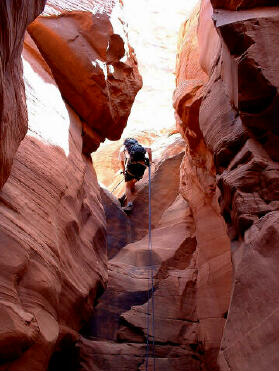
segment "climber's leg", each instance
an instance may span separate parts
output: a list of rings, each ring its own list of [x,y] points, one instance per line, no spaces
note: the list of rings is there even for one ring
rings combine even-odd
[[[132,202],[134,197],[135,189],[135,183],[138,181],[135,179],[133,179],[126,182],[125,183],[126,188],[125,192],[127,199],[127,203]]]
[[[133,178],[125,182],[126,190],[125,189],[126,202],[126,206],[122,208],[125,212],[129,212],[132,211],[133,207],[133,202],[135,191],[135,184],[137,181],[137,180]]]
[[[119,204],[120,202],[121,207],[124,207],[126,202],[127,197],[125,192],[119,199],[118,197]]]

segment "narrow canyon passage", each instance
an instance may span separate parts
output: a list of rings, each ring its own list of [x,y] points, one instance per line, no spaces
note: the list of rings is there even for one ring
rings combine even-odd
[[[1,115],[0,138],[0,308],[0,371],[274,371],[278,366],[278,295],[279,199],[278,132],[279,8],[275,0],[208,0],[166,3],[156,0],[140,2],[111,0],[39,0],[17,1],[2,0],[0,7],[0,81]],[[126,137],[135,137],[142,145],[152,148],[151,181],[151,203],[148,202],[148,171],[136,185],[133,212],[127,216],[118,200],[125,190],[118,154]],[[152,265],[149,248],[149,214],[151,210]]]

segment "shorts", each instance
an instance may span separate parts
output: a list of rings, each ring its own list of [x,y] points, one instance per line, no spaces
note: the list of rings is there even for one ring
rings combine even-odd
[[[134,164],[129,164],[128,163],[127,168],[124,174],[125,182],[128,182],[134,179],[139,180],[143,177],[144,172],[146,168],[147,167],[143,165],[138,163],[132,163]]]
[[[137,179],[135,177],[128,173],[126,172],[128,171],[125,171],[124,176],[125,182],[128,182],[134,179]]]

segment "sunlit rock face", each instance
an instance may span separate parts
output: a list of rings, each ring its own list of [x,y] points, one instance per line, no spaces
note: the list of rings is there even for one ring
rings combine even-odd
[[[3,45],[3,55],[8,52],[11,63],[13,55],[18,57],[8,69],[14,80],[5,80],[6,90],[18,100],[18,107],[11,97],[9,109],[10,119],[14,114],[24,124],[28,113],[28,130],[15,155],[11,173],[0,194],[0,247],[1,251],[0,296],[0,370],[19,371],[37,371],[67,369],[77,366],[78,358],[75,349],[79,331],[91,316],[96,298],[104,289],[107,278],[106,223],[99,185],[88,150],[98,145],[90,128],[93,122],[102,127],[113,136],[120,136],[132,102],[141,82],[131,50],[121,37],[116,37],[109,19],[112,15],[114,3],[78,2],[79,3],[48,3],[43,18],[30,26],[30,34],[26,32],[22,56],[24,76],[20,76],[21,69],[19,60],[24,33],[23,25],[17,23],[22,18],[27,25],[39,12],[30,6],[31,15],[27,15],[23,5],[15,10],[11,3],[6,13],[3,1],[0,6],[4,22],[15,27],[6,35],[11,46],[15,41],[16,51],[7,50],[7,45]],[[43,25],[45,17],[50,20],[79,18],[85,27],[84,34],[90,31],[87,45],[69,48],[69,60],[65,54],[66,42]],[[94,89],[99,83],[100,89],[88,103],[89,108],[93,113],[95,105],[99,115],[113,112],[114,118],[100,124],[97,117],[86,122],[82,111],[75,105],[81,96],[91,95],[90,86]],[[60,50],[65,58],[59,66],[64,68],[65,75],[61,80],[51,56]],[[104,52],[102,66],[109,68],[107,61],[115,67],[110,78],[98,65],[98,55]],[[39,41],[47,39],[50,54],[48,59],[46,50],[39,51]],[[65,97],[63,82],[67,83],[67,79],[74,82],[69,88],[70,98]],[[79,90],[77,80],[81,81],[90,75],[92,79]],[[90,46],[94,34],[99,35],[100,46]],[[111,99],[104,85],[108,84],[111,77]],[[112,109],[116,102],[121,110],[119,114]],[[58,30],[67,32],[62,26],[53,26]],[[18,121],[8,123],[16,128]],[[23,93],[23,79],[27,97]],[[13,87],[13,81],[19,82],[17,86]],[[51,9],[56,15],[48,15]],[[119,85],[114,85],[119,78]],[[14,29],[18,26],[17,35]],[[121,106],[122,99],[126,104]]]
[[[44,0],[17,1],[15,0],[3,0],[0,4],[0,30],[1,34],[0,45],[0,138],[0,187],[1,189],[9,175],[13,161],[14,155],[27,130],[27,117],[24,86],[22,78],[22,68],[21,55],[24,35],[27,25],[31,22],[42,12],[45,2]]]
[[[279,59],[275,52],[279,40],[275,36],[278,32],[279,8],[271,6],[273,2],[264,1],[254,2],[234,1],[225,3],[202,0],[196,36],[198,40],[199,57],[195,59],[199,83],[206,74],[203,84],[197,83],[183,93],[181,86],[184,78],[186,87],[192,80],[193,60],[187,66],[188,56],[197,54],[192,42],[183,44],[184,55],[179,49],[179,61],[177,69],[177,88],[174,97],[178,128],[187,141],[185,158],[181,173],[181,191],[192,209],[197,229],[197,250],[199,251],[199,234],[204,236],[207,244],[198,257],[210,270],[200,270],[201,287],[209,284],[213,289],[207,306],[203,305],[202,314],[203,320],[211,305],[217,313],[221,305],[213,306],[230,293],[231,281],[230,253],[228,249],[228,236],[230,240],[234,275],[228,313],[223,313],[223,322],[219,321],[219,335],[212,343],[211,338],[216,329],[201,320],[201,330],[207,329],[203,340],[206,352],[216,348],[205,364],[210,370],[218,366],[223,371],[231,370],[235,371],[272,369],[278,361],[277,356],[272,350],[277,341],[273,327],[278,310],[276,295],[275,267],[278,262],[278,152],[275,144],[278,140],[278,80],[276,72],[279,68]],[[184,41],[192,34],[189,29],[184,36]],[[216,268],[218,273],[212,281],[209,277],[213,275]],[[227,225],[225,229],[219,208]],[[210,259],[218,251],[218,259]],[[182,65],[186,65],[185,72],[181,74]],[[201,276],[206,272],[206,281]],[[211,241],[210,234],[216,236]],[[211,218],[207,215],[211,209]],[[228,300],[222,303],[228,305]],[[212,220],[212,213],[216,214]]]
[[[137,68],[137,63],[133,50],[128,43],[126,32],[123,26],[121,4],[117,1],[80,1],[74,2],[49,0],[43,14],[29,26],[28,30],[50,68],[63,97],[67,102],[77,113],[83,122],[83,152],[88,155],[99,146],[100,142],[107,138],[114,140],[119,139],[125,126],[136,94],[142,84]]]

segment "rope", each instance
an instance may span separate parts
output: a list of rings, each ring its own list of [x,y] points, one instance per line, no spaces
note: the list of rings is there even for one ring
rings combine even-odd
[[[116,190],[119,185],[124,181],[124,177],[113,189],[111,192],[112,193]]]
[[[148,247],[150,260],[150,264],[151,292],[152,318],[152,349],[153,367],[153,371],[155,371],[155,317],[154,286],[154,270],[152,258],[152,244],[151,221],[151,170],[150,165],[148,166],[149,172],[149,198],[148,196],[149,202],[149,218],[148,241]],[[150,294],[149,283],[150,281],[148,276],[148,290],[147,313],[147,330],[146,353],[146,371],[148,371],[149,355],[149,350],[150,346],[149,341],[149,336],[150,328],[149,324],[150,308]]]

